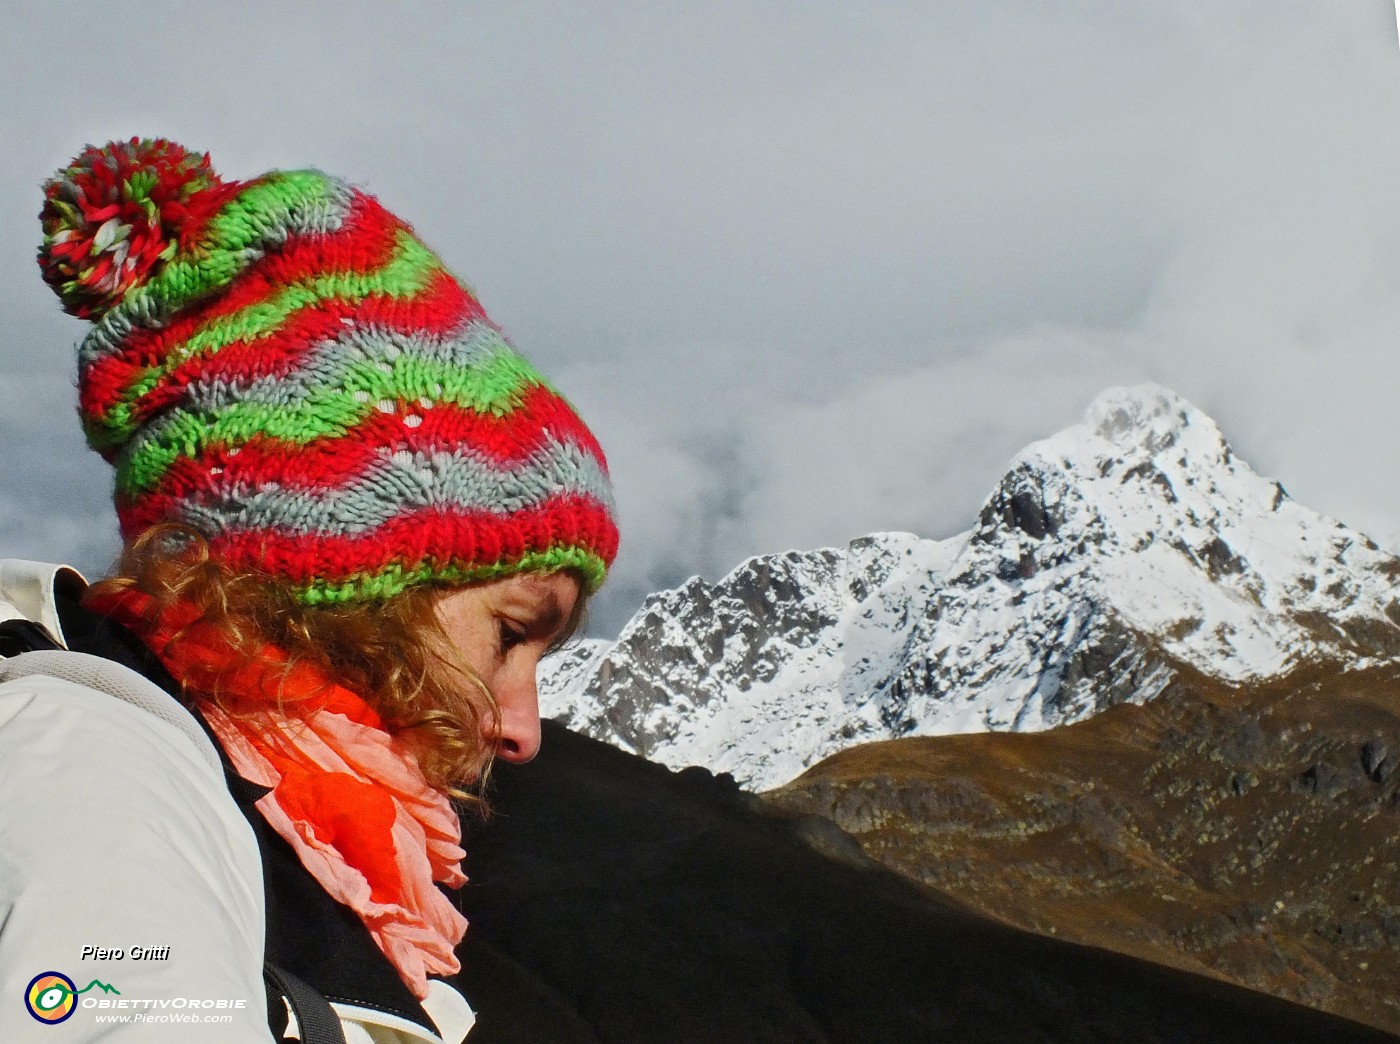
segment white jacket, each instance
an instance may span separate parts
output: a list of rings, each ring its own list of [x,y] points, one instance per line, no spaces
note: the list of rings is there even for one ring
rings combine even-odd
[[[0,1038],[7,1042],[146,1042],[163,1040],[268,1044],[263,984],[264,910],[261,861],[254,834],[226,788],[218,753],[191,714],[158,686],[120,664],[74,652],[35,652],[0,661]],[[444,983],[435,982],[425,1008],[443,1033],[436,1038],[410,1022],[367,1009],[335,1004],[350,1044],[407,1044],[412,1041],[459,1044],[475,1020],[464,998]],[[52,590],[59,567],[3,560],[0,564],[0,620],[23,618],[41,623],[62,641]],[[64,973],[79,992],[60,1032],[26,1011],[26,990],[36,975]],[[41,1015],[65,994],[62,987],[37,1000]]]

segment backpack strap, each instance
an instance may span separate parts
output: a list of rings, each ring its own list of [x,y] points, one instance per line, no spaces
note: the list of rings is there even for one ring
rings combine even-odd
[[[295,1018],[297,1030],[302,1044],[347,1044],[342,1023],[325,996],[297,976],[270,963],[264,963],[264,979],[270,1023],[274,1012],[281,1012],[283,1000]],[[281,1027],[273,1026],[274,1031],[281,1037],[286,1029],[285,1022]]]
[[[69,682],[104,693],[136,706],[173,726],[187,737],[207,763],[222,776],[223,767],[213,742],[205,733],[191,712],[162,688],[130,668],[111,660],[91,654],[50,647],[0,660],[0,682],[7,682],[30,676],[41,675]],[[8,632],[12,637],[17,629],[10,628]]]
[[[0,658],[10,658],[27,652],[43,650],[60,650],[64,647],[43,625],[27,619],[15,618],[0,622]]]

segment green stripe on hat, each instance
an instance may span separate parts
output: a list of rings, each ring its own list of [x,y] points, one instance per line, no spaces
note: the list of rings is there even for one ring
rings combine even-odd
[[[302,589],[301,599],[309,604],[337,604],[356,601],[387,599],[410,587],[429,581],[454,586],[491,580],[521,572],[535,571],[547,573],[573,569],[581,573],[587,594],[596,591],[606,576],[607,566],[601,557],[586,549],[574,546],[556,546],[537,552],[530,552],[515,561],[468,567],[453,565],[440,568],[424,564],[410,570],[394,563],[380,573],[338,582],[318,579]]]
[[[117,491],[132,497],[155,487],[177,458],[199,456],[208,446],[238,446],[257,436],[283,440],[291,449],[320,439],[341,436],[375,412],[380,401],[411,402],[421,397],[497,415],[508,413],[530,387],[545,383],[529,363],[504,344],[491,359],[466,367],[402,355],[387,373],[373,363],[352,363],[334,383],[294,387],[288,402],[266,403],[243,399],[216,410],[182,410],[170,413],[168,420],[153,421],[131,441],[117,463]],[[285,383],[296,386],[296,376],[289,376]]]
[[[214,352],[237,342],[255,340],[276,333],[294,313],[316,304],[337,301],[348,304],[373,293],[403,299],[420,293],[433,275],[443,270],[437,258],[405,229],[398,234],[394,257],[382,269],[369,274],[341,273],[320,276],[303,284],[295,284],[277,294],[238,311],[212,320],[205,328],[172,349],[160,365],[147,368],[101,421],[92,422],[86,429],[90,444],[97,450],[110,449],[128,440],[139,425],[133,419],[136,401],[166,380],[170,373],[193,356]]]

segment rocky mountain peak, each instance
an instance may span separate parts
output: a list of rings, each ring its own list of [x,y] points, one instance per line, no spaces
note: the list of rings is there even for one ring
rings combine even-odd
[[[968,533],[940,542],[906,534],[874,534],[841,547],[756,557],[714,584],[698,579],[649,599],[614,644],[592,643],[571,653],[542,677],[542,707],[572,726],[668,764],[702,763],[757,787],[776,786],[827,753],[864,740],[965,731],[1037,729],[1081,718],[1113,703],[1153,699],[1182,663],[1229,683],[1276,676],[1307,660],[1368,661],[1400,657],[1400,603],[1392,592],[1400,561],[1359,534],[1302,507],[1233,454],[1213,420],[1167,389],[1146,386],[1106,391],[1090,407],[1083,422],[1026,448],[1013,460]]]
[[[1223,436],[1213,420],[1177,394],[1160,386],[1148,385],[1111,388],[1099,395],[1088,407],[1082,427],[1094,436],[1110,444],[1119,456],[1129,456],[1143,453],[1153,456],[1188,438],[1194,447],[1191,455],[1199,459],[1215,458],[1220,463],[1228,462],[1228,449]]]

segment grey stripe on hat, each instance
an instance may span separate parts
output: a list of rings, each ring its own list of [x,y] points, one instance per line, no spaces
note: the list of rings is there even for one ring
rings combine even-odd
[[[565,494],[587,495],[613,511],[611,487],[598,460],[580,447],[548,437],[546,444],[518,465],[501,468],[466,448],[450,451],[422,452],[382,449],[375,464],[341,488],[328,491],[293,490],[267,484],[255,489],[234,487],[218,499],[189,499],[180,506],[177,519],[207,534],[271,529],[294,535],[356,535],[374,531],[392,519],[421,509],[438,508],[450,511],[477,510],[502,516],[537,507],[550,497]]]
[[[184,398],[141,426],[121,449],[117,463],[118,470],[151,447],[178,443],[178,455],[197,456],[204,448],[221,413],[232,407],[251,404],[292,409],[308,408],[317,413],[322,405],[353,398],[366,414],[371,408],[367,394],[358,395],[344,386],[351,365],[374,365],[387,373],[397,359],[408,356],[467,370],[491,368],[503,357],[515,359],[534,376],[534,371],[493,326],[478,319],[470,322],[454,335],[435,336],[420,332],[404,332],[381,327],[349,327],[335,339],[325,339],[310,347],[297,368],[285,376],[266,376],[243,380],[212,378],[191,382]],[[201,433],[173,436],[170,429],[187,425],[191,413],[200,418]],[[422,405],[447,401],[440,386],[424,389]]]
[[[494,326],[477,318],[452,335],[434,335],[419,331],[401,331],[378,326],[346,326],[342,334],[313,343],[286,375],[245,379],[222,377],[192,381],[187,388],[183,403],[173,408],[192,408],[215,412],[238,402],[280,406],[322,397],[345,387],[351,366],[372,364],[387,373],[400,358],[406,356],[460,369],[487,368],[503,355],[519,356]]]

